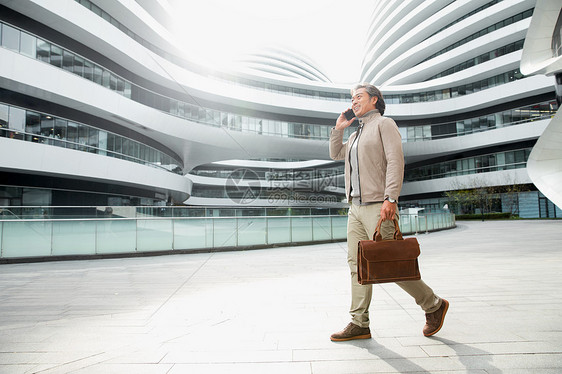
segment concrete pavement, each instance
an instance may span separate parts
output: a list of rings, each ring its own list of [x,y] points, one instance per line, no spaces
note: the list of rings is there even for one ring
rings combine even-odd
[[[375,285],[371,314],[373,339],[335,343],[328,336],[348,324],[349,286],[345,243],[339,243],[247,251],[115,259],[0,265],[0,373],[179,373],[202,374],[215,373],[322,374],[401,373],[562,373],[562,221],[531,221],[459,222],[457,228],[418,236],[422,251],[420,263],[423,280],[451,303],[443,329],[431,339],[422,335],[424,314],[409,296],[394,284]]]

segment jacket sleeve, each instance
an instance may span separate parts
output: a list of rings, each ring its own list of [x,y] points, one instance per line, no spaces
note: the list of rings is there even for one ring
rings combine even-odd
[[[331,129],[329,147],[330,158],[334,160],[341,160],[345,159],[346,145],[343,141],[344,130],[336,130],[335,127]]]
[[[400,133],[395,121],[390,118],[385,118],[380,125],[381,138],[387,163],[386,170],[386,179],[384,197],[389,197],[398,201],[403,182],[404,170],[404,157],[402,147],[402,142]]]

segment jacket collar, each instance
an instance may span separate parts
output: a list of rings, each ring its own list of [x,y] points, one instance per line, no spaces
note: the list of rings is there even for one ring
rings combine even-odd
[[[361,117],[358,119],[361,126],[362,125],[365,123],[367,123],[373,119],[378,116],[380,116],[380,113],[378,109],[374,109],[366,113]]]

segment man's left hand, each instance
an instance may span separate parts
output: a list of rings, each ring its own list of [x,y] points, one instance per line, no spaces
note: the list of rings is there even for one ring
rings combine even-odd
[[[386,199],[383,203],[381,210],[381,216],[383,220],[393,220],[396,212],[396,204],[391,202],[387,200]]]

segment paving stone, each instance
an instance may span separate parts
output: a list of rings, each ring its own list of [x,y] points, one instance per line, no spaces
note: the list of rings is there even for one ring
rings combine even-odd
[[[205,374],[212,373],[323,374],[400,373],[549,374],[562,372],[562,300],[559,296],[559,275],[562,271],[562,220],[533,221],[459,222],[456,229],[417,235],[423,252],[420,261],[423,279],[439,294],[452,303],[443,328],[435,337],[427,338],[420,333],[426,317],[409,295],[393,284],[375,285],[371,310],[372,339],[337,343],[329,341],[330,334],[343,328],[349,322],[349,283],[345,243],[335,243],[245,251],[175,255],[167,256],[0,265],[0,373],[134,373]]]

